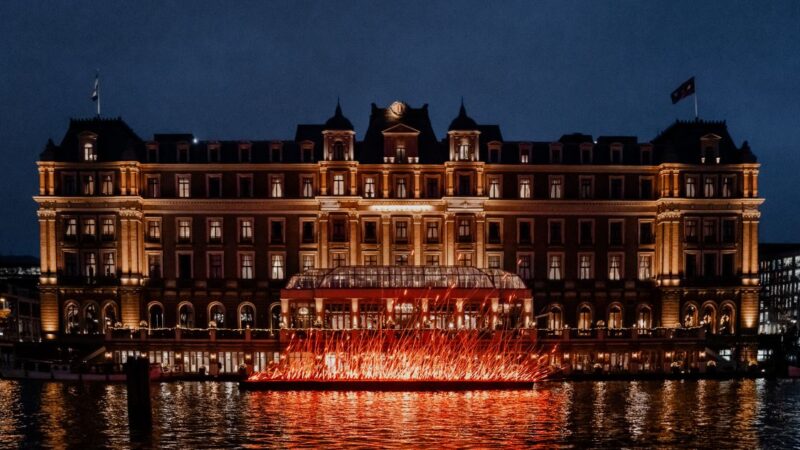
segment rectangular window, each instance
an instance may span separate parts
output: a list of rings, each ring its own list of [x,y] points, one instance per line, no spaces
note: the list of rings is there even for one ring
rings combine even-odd
[[[623,148],[615,146],[611,148],[611,154],[610,152],[611,160],[611,164],[621,164],[622,162],[622,149]]]
[[[703,276],[708,278],[709,277],[714,277],[718,276],[717,269],[717,253],[703,253]]]
[[[162,276],[162,271],[161,254],[148,254],[147,257],[148,261],[148,265],[149,277],[153,279],[160,279]]]
[[[458,196],[468,196],[472,195],[471,176],[463,174],[459,174],[458,177]]]
[[[652,164],[652,153],[651,149],[647,148],[642,148],[640,151],[640,163],[643,165],[648,165]]]
[[[439,223],[435,221],[426,222],[426,243],[430,244],[434,244],[439,243]]]
[[[579,245],[594,245],[594,222],[591,220],[579,220]]]
[[[497,199],[501,197],[500,190],[500,178],[496,176],[488,177],[489,185],[489,198],[493,199]]]
[[[207,196],[210,198],[222,198],[222,175],[207,175]]]
[[[502,242],[501,231],[501,222],[497,221],[489,221],[488,224],[487,242],[491,244],[499,244]]]
[[[301,259],[301,263],[302,271],[312,270],[315,266],[315,256],[310,254],[304,254]]]
[[[654,244],[653,222],[648,221],[644,221],[639,223],[639,244],[645,245]]]
[[[191,194],[191,185],[190,187],[191,180],[190,175],[177,175],[178,191],[178,198],[190,198]]]
[[[285,256],[282,254],[271,254],[270,260],[271,262],[271,278],[278,280],[285,278]]]
[[[463,267],[473,267],[473,254],[470,252],[459,252],[457,256],[457,265]]]
[[[333,194],[338,196],[345,195],[345,185],[344,174],[334,174],[333,179]]]
[[[712,244],[717,242],[716,234],[716,221],[712,219],[703,220],[703,242],[707,244]]]
[[[192,230],[191,219],[178,219],[178,243],[186,243],[191,242]]]
[[[281,198],[284,196],[283,181],[283,177],[278,175],[270,175],[270,198]]]
[[[88,252],[84,254],[84,275],[89,278],[93,278],[97,276],[97,257],[96,253],[92,252]]]
[[[146,194],[148,198],[158,198],[160,195],[160,178],[157,176],[147,176],[146,178],[147,186],[146,190]]]
[[[733,197],[734,190],[735,176],[724,176],[722,180],[722,186],[721,197],[728,198]]]
[[[624,241],[623,226],[624,222],[621,220],[609,220],[609,244],[614,246],[618,246],[623,245]]]
[[[653,179],[648,177],[646,178],[640,178],[640,199],[651,199],[653,196]]]
[[[409,255],[407,254],[396,254],[395,256],[395,260],[394,262],[396,266],[406,266],[408,265],[408,261]]]
[[[79,273],[79,268],[78,257],[77,253],[73,252],[66,252],[66,250],[63,254],[64,262],[64,271],[66,276],[77,276]]]
[[[722,242],[726,244],[731,244],[736,242],[736,219],[724,219],[722,222]]]
[[[408,221],[395,221],[395,243],[408,243]]]
[[[517,242],[520,244],[528,245],[533,243],[533,221],[530,219],[519,219],[517,227]]]
[[[622,280],[622,254],[609,254],[609,266],[608,279],[613,281]]]
[[[502,254],[487,254],[487,267],[490,269],[502,269]]]
[[[524,280],[528,280],[532,279],[532,255],[528,253],[523,254],[518,254],[517,263],[517,274]]]
[[[579,254],[579,272],[578,276],[580,280],[589,280],[593,278],[593,259],[592,255],[588,254]]]
[[[735,253],[722,253],[722,276],[728,278],[735,276]]]
[[[693,176],[686,176],[685,181],[685,194],[687,198],[692,198],[696,197],[697,183],[697,178]]]
[[[398,163],[402,163],[406,161],[406,150],[405,143],[401,141],[397,141],[396,143],[395,150],[395,161]]]
[[[96,219],[91,218],[84,219],[83,233],[84,237],[90,237],[92,238],[96,236]]]
[[[62,191],[63,195],[75,195],[77,192],[76,181],[76,177],[71,174],[62,174]]]
[[[397,177],[395,184],[395,194],[396,198],[407,198],[407,177]]]
[[[222,240],[222,219],[218,219],[208,219],[208,239],[209,243],[220,243]]]
[[[427,254],[426,256],[425,265],[428,266],[439,266],[440,262],[439,255],[437,254]]]
[[[346,220],[337,218],[331,220],[331,241],[336,242],[347,242],[346,225]]]
[[[459,161],[468,161],[470,158],[470,147],[468,143],[460,143],[457,150],[458,158]]]
[[[530,177],[519,177],[519,198],[524,199],[530,199],[532,194],[532,183]]]
[[[315,235],[315,221],[303,220],[301,223],[301,242],[307,244],[316,242]]]
[[[378,264],[378,255],[374,254],[365,254],[363,259],[365,267],[366,266],[377,266]]]
[[[161,220],[146,220],[147,231],[147,237],[148,241],[153,242],[159,242],[161,238]]]
[[[440,196],[439,189],[439,179],[436,177],[426,177],[426,198],[437,198]]]
[[[313,178],[310,176],[304,176],[300,179],[302,180],[302,184],[301,188],[302,192],[302,196],[305,198],[313,198],[314,196]]]
[[[273,162],[281,162],[282,158],[282,149],[280,144],[273,144],[270,149],[270,161]]]
[[[240,278],[244,280],[249,280],[254,278],[254,255],[251,253],[241,253],[240,256]]]
[[[113,174],[101,174],[101,195],[113,195],[114,191]]]
[[[551,176],[549,179],[549,195],[550,199],[563,199],[563,177],[559,176]]]
[[[209,146],[208,149],[208,161],[212,163],[215,163],[220,162],[220,151],[219,147],[215,146]]]
[[[251,148],[250,146],[245,144],[246,145],[240,145],[239,150],[239,162],[246,163],[251,161]]]
[[[563,236],[563,220],[554,220],[550,219],[552,220],[548,220],[548,241],[550,245],[563,245],[564,241]]]
[[[488,161],[486,162],[493,163],[499,163],[500,161],[500,149],[498,148],[489,148],[488,155]]]
[[[581,199],[593,199],[593,178],[589,176],[580,176],[579,179],[579,195]]]
[[[592,151],[591,147],[582,147],[580,150],[580,154],[581,164],[591,164],[592,162]]]
[[[376,198],[376,181],[375,177],[365,177],[364,182],[364,198]]]
[[[458,238],[459,242],[472,242],[471,228],[471,224],[469,218],[458,218]]]
[[[302,158],[303,162],[309,163],[314,162],[314,155],[313,148],[307,146],[302,148]]]
[[[609,183],[609,199],[623,199],[624,194],[623,183],[623,177],[611,177]]]
[[[548,279],[556,281],[562,279],[562,271],[563,255],[559,254],[550,254],[548,258],[549,259],[548,266]]]
[[[112,278],[116,276],[115,261],[115,256],[114,252],[104,252],[102,257],[103,259],[103,275],[106,277]]]
[[[220,279],[224,278],[223,271],[223,253],[213,252],[215,253],[208,253],[208,275],[209,279]]]
[[[698,219],[687,219],[685,222],[685,241],[689,243],[696,243],[698,240]]]
[[[711,176],[706,176],[704,179],[704,197],[708,198],[712,198],[715,196],[716,178]]]
[[[106,240],[110,240],[114,238],[115,234],[115,218],[102,218],[101,233],[102,237]]]
[[[82,179],[83,187],[83,195],[87,196],[94,195],[95,191],[95,179],[93,175],[84,175]]]
[[[237,176],[238,180],[238,196],[241,198],[248,198],[253,197],[253,180],[252,175],[241,175],[241,174]]]
[[[364,243],[377,243],[378,239],[378,233],[377,231],[378,225],[377,221],[364,221],[363,238]]]
[[[253,219],[246,218],[248,219],[239,219],[239,243],[253,243],[253,227],[254,229]]]
[[[653,258],[651,254],[640,254],[638,264],[638,280],[647,280],[651,279],[652,275],[652,262]]]
[[[340,253],[334,253],[332,254],[331,263],[332,268],[336,268],[338,267],[345,266],[347,258],[346,253],[342,253],[338,252]]]
[[[550,148],[550,163],[553,164],[560,164],[562,161],[562,149],[559,147],[555,147],[555,146]]]
[[[693,253],[685,253],[685,259],[684,274],[686,279],[692,279],[696,278],[698,274],[697,269],[697,254]]]
[[[178,263],[177,272],[178,278],[184,280],[190,280],[192,277],[192,253],[178,253],[177,256]]]
[[[285,244],[285,236],[284,229],[285,221],[278,219],[270,219],[269,222],[270,231],[269,240],[270,244],[276,245]]]
[[[529,150],[526,148],[521,148],[519,153],[520,159],[520,163],[525,164],[529,163]]]
[[[66,238],[73,238],[77,236],[77,230],[78,224],[76,218],[69,218],[65,220],[64,230],[64,234]]]

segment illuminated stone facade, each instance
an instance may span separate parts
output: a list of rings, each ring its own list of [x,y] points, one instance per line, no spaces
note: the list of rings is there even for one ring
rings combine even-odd
[[[443,138],[435,136],[426,105],[418,109],[397,101],[384,109],[373,104],[368,126],[361,140],[339,106],[326,124],[298,126],[294,140],[252,141],[199,141],[189,134],[158,134],[144,141],[120,119],[73,120],[60,144],[49,142],[38,163],[42,328],[48,335],[100,333],[117,323],[126,328],[205,328],[212,320],[218,328],[278,329],[281,321],[281,289],[292,275],[306,269],[345,266],[468,266],[517,272],[533,292],[531,325],[544,330],[703,327],[710,333],[738,335],[755,334],[758,316],[758,277],[759,165],[747,144],[735,145],[723,122],[676,122],[649,142],[630,136],[565,135],[555,141],[505,141],[498,126],[477,124],[462,107]]]

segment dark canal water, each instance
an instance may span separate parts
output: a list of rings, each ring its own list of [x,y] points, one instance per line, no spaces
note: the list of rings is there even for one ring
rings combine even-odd
[[[145,437],[131,436],[127,421],[125,388],[121,385],[88,385],[0,381],[0,447],[113,448],[255,448],[259,447],[368,448],[562,447],[637,447],[800,448],[800,382],[785,380],[743,380],[739,381],[560,382],[540,383],[532,391],[436,393],[306,392],[240,392],[235,383],[188,382],[153,385],[154,430]]]

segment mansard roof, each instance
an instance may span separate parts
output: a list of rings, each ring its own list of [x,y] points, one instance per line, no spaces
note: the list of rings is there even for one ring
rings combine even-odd
[[[392,111],[390,107],[382,108],[373,103],[371,107],[370,121],[361,146],[356,147],[356,159],[365,163],[383,163],[384,140],[383,131],[400,124],[419,131],[418,144],[420,159],[420,163],[441,163],[448,159],[449,151],[446,147],[442,147],[433,130],[428,112],[428,105],[426,104],[419,108],[415,108],[397,101],[394,105],[402,105],[402,113],[398,115]]]
[[[97,136],[96,145],[98,161],[136,160],[140,156],[143,149],[143,140],[120,118],[102,118],[97,117],[88,119],[71,119],[69,126],[59,146],[49,145],[40,156],[42,160],[65,161],[79,161],[81,157],[79,146],[80,136],[89,133]]]
[[[657,136],[652,142],[664,162],[698,163],[701,155],[701,139],[707,136],[718,136],[720,163],[746,163],[757,162],[756,158],[745,141],[741,148],[737,148],[729,132],[725,121],[711,121],[697,119],[689,121],[677,121]]]

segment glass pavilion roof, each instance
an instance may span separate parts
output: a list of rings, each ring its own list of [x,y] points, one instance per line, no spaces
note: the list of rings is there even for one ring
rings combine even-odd
[[[527,289],[519,275],[498,269],[480,269],[473,267],[451,266],[343,266],[330,269],[312,269],[292,276],[287,284],[286,289],[364,288],[476,288],[499,289]]]

